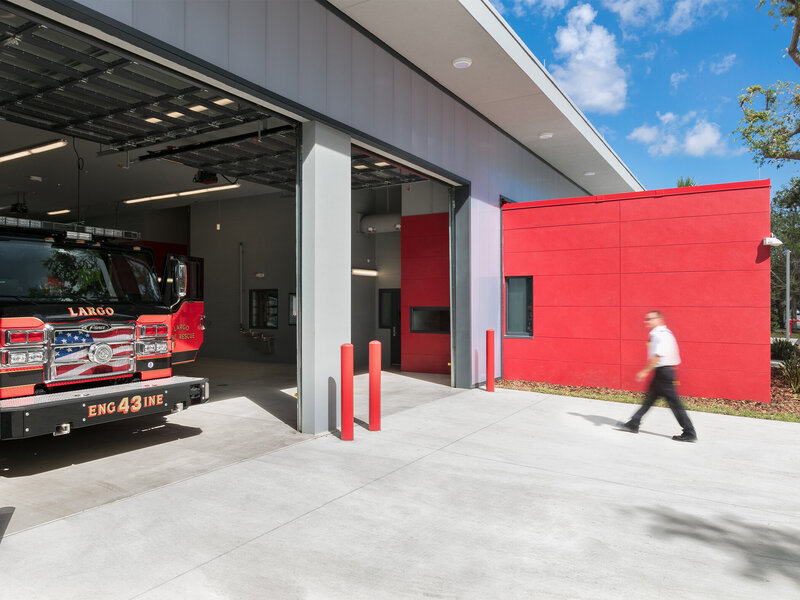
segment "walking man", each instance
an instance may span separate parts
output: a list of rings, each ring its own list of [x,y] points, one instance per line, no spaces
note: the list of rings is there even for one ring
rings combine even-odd
[[[644,368],[636,374],[636,380],[640,382],[653,372],[643,404],[628,422],[620,425],[621,429],[637,434],[641,419],[652,406],[658,397],[664,397],[683,430],[682,434],[673,436],[672,440],[687,442],[697,442],[697,436],[693,425],[674,387],[674,366],[680,364],[680,358],[675,337],[665,325],[663,314],[658,311],[651,311],[646,314],[644,325],[650,329],[650,336],[648,346],[648,361]]]

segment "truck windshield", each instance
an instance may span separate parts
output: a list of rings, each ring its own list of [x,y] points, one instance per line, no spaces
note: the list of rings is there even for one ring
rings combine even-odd
[[[0,297],[14,297],[43,301],[107,301],[157,303],[161,300],[157,280],[147,256],[133,250],[92,247],[72,247],[60,246],[44,241],[4,240],[0,265]]]

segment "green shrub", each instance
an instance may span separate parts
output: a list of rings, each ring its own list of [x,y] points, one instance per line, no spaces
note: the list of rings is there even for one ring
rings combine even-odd
[[[796,354],[793,356],[784,360],[784,364],[781,368],[782,373],[793,392],[794,393],[800,393],[800,357]]]
[[[786,360],[797,357],[797,347],[791,341],[784,339],[779,339],[772,342],[771,347],[771,358],[775,360]]]

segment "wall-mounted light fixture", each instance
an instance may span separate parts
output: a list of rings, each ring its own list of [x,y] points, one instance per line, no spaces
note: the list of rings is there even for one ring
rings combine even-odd
[[[764,238],[762,242],[765,246],[773,247],[777,247],[783,245],[783,242],[779,239],[770,234],[770,237]]]
[[[457,69],[465,69],[470,67],[472,63],[472,59],[468,57],[457,57],[452,62],[453,66]]]
[[[595,176],[596,173],[593,171],[587,171],[582,174],[587,177]]]
[[[122,202],[126,204],[131,204],[157,200],[195,195],[234,189],[240,187],[239,183],[230,185],[218,186],[214,187],[197,189],[159,195],[126,200]]]
[[[48,211],[47,214],[52,216],[59,215],[67,214],[71,212],[71,210],[69,209],[62,209],[60,210]]]
[[[63,139],[59,139],[16,151],[0,156],[0,163],[56,149],[66,146],[69,143]]]
[[[360,276],[377,277],[379,272],[376,270],[370,269],[352,268],[351,271],[352,275]]]
[[[538,135],[539,139],[545,140],[552,139],[555,135],[551,132],[543,132]]]

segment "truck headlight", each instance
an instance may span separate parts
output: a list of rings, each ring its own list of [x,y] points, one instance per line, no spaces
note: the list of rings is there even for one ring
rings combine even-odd
[[[167,353],[168,351],[168,343],[166,342],[159,342],[155,344],[156,349],[156,353],[160,354]]]
[[[27,361],[27,352],[8,352],[8,364],[25,364]]]
[[[42,363],[45,361],[44,356],[44,351],[29,351],[27,354],[27,362],[32,363]]]

